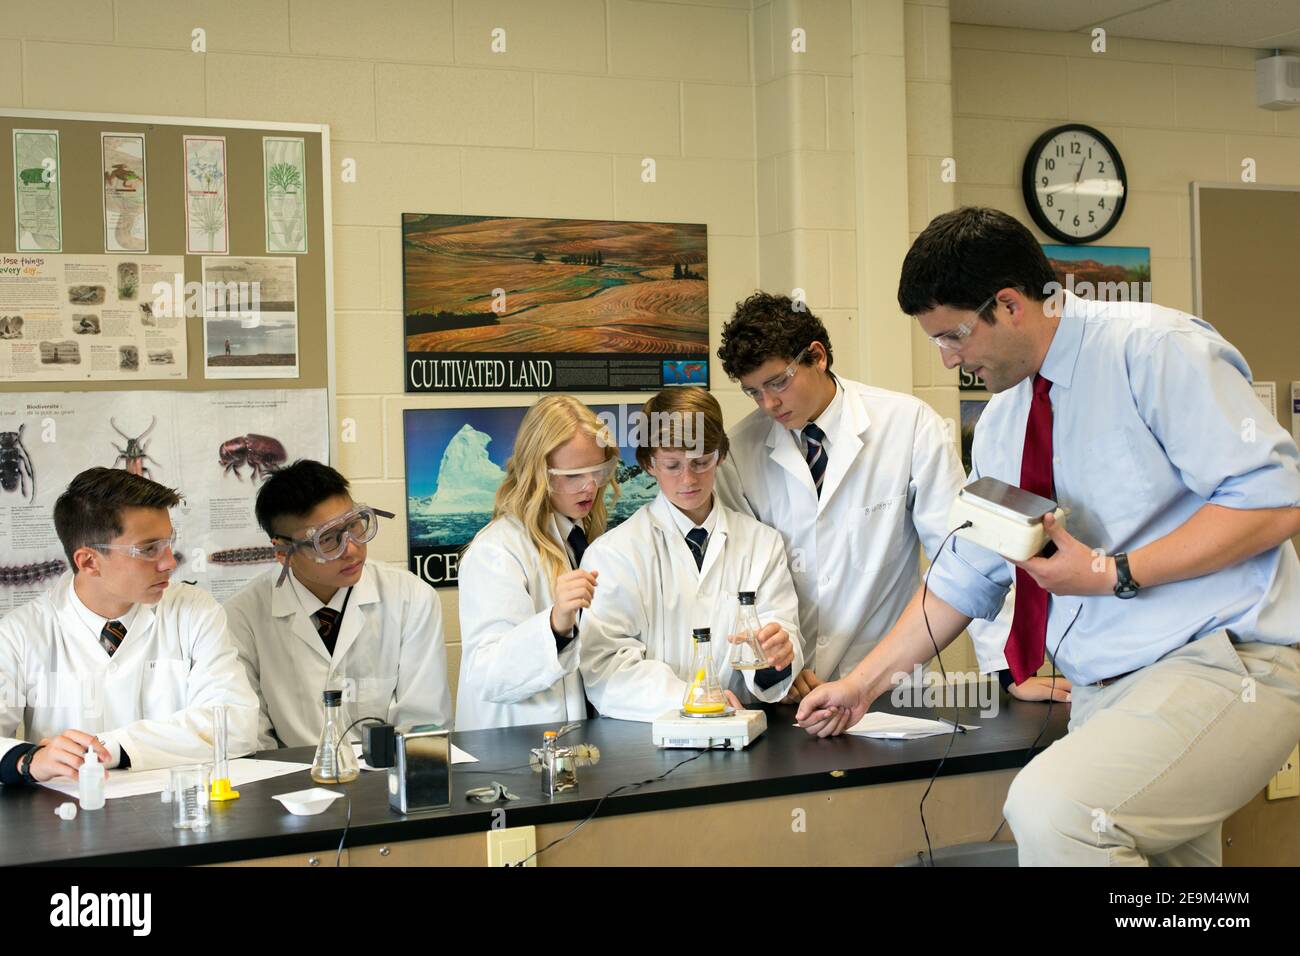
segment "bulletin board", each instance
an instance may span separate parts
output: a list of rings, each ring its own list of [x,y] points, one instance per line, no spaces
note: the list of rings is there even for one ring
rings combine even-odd
[[[0,335],[9,351],[0,386],[0,616],[32,600],[68,568],[51,520],[54,501],[74,474],[90,466],[118,467],[181,490],[183,502],[172,510],[179,578],[200,585],[222,601],[275,562],[253,512],[256,492],[269,473],[298,458],[337,461],[328,126],[318,125],[0,109],[0,264],[4,264]],[[241,335],[227,323],[225,363],[205,361],[206,256],[212,282],[240,273],[255,277],[265,293]],[[220,163],[224,194],[205,226],[221,221],[221,241],[194,242],[195,168],[203,169],[207,155],[186,154],[186,136],[217,139]],[[15,142],[14,131],[57,131],[58,202],[38,199],[42,173],[32,162],[36,153]],[[51,256],[62,277],[46,276],[59,314],[18,307],[44,294],[27,290],[24,257]],[[169,377],[133,379],[130,365],[112,369],[115,340],[139,334],[141,370]],[[163,323],[154,279],[166,269],[181,299]],[[139,155],[103,144],[106,132],[143,150],[143,164],[116,162]],[[130,200],[111,190],[131,182],[143,196],[143,218]],[[169,361],[157,348],[160,338],[183,344]],[[68,342],[50,341],[39,329],[66,329]],[[123,224],[147,221],[147,243]],[[200,315],[185,316],[184,300],[193,291]],[[55,244],[50,235],[61,235],[61,248],[47,252],[30,246]],[[25,343],[20,371],[14,341]],[[294,339],[281,331],[295,317]]]
[[[223,137],[225,141],[228,257],[281,257],[296,261],[298,377],[218,379],[205,377],[203,320],[199,316],[186,318],[187,374],[181,378],[131,381],[0,382],[0,392],[27,391],[163,390],[206,391],[221,389],[328,389],[330,414],[334,409],[332,262],[328,126],[320,125],[4,109],[0,115],[0,255],[25,254],[17,250],[13,129],[57,130],[59,134],[59,178],[62,212],[62,255],[128,256],[106,250],[102,132],[139,133],[145,142],[148,256],[184,256],[184,282],[202,283],[202,254],[186,254],[186,168],[183,136]],[[263,137],[280,135],[304,140],[305,253],[268,252],[267,217],[264,205]]]

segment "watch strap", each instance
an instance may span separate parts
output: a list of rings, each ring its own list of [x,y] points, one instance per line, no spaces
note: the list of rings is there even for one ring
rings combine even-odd
[[[1127,554],[1122,551],[1113,555],[1116,566],[1117,581],[1114,592],[1118,598],[1125,599],[1134,597],[1140,589],[1140,584],[1133,579],[1130,569]]]

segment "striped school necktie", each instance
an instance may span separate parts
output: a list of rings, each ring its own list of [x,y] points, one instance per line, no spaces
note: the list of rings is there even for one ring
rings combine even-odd
[[[119,648],[126,635],[127,631],[125,627],[119,620],[106,621],[101,631],[99,639],[101,645],[111,658]]]
[[[808,422],[802,432],[806,445],[805,457],[808,463],[818,499],[820,498],[828,459],[824,448],[825,432],[814,423]]]
[[[330,607],[322,607],[314,614],[317,620],[316,625],[319,635],[331,658],[335,650],[336,635],[335,631],[340,612]]]
[[[708,533],[703,527],[696,527],[686,534],[686,540],[690,549],[698,570],[702,570],[702,565],[707,547]]]

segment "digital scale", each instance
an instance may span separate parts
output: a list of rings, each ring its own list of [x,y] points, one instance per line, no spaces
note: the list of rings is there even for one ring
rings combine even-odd
[[[1056,502],[989,477],[983,477],[961,489],[950,510],[949,528],[960,528],[955,534],[1012,560],[1024,561],[1041,553],[1051,540],[1041,520],[1044,514],[1053,513],[1056,520],[1063,528],[1069,511],[1057,506]],[[968,521],[971,526],[962,528]]]
[[[767,728],[766,714],[760,710],[730,710],[716,715],[687,715],[679,708],[672,708],[654,720],[652,726],[652,741],[656,747],[668,748],[703,749],[714,747],[741,751],[758,738]]]

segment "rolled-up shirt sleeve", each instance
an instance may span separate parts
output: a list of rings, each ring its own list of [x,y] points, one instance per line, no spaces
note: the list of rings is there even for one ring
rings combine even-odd
[[[928,573],[928,589],[937,597],[968,617],[993,621],[1001,610],[1012,583],[1011,566],[1006,559],[994,552],[953,535],[934,559]],[[980,477],[977,463],[973,461],[970,482]]]
[[[1300,457],[1294,440],[1278,423],[1273,412],[1262,405],[1252,388],[1249,367],[1240,352],[1216,333],[1203,328],[1165,333],[1161,348],[1152,348],[1147,336],[1132,336],[1129,343],[1130,383],[1142,417],[1189,489],[1211,504],[1240,509],[1264,509],[1300,506]]]

